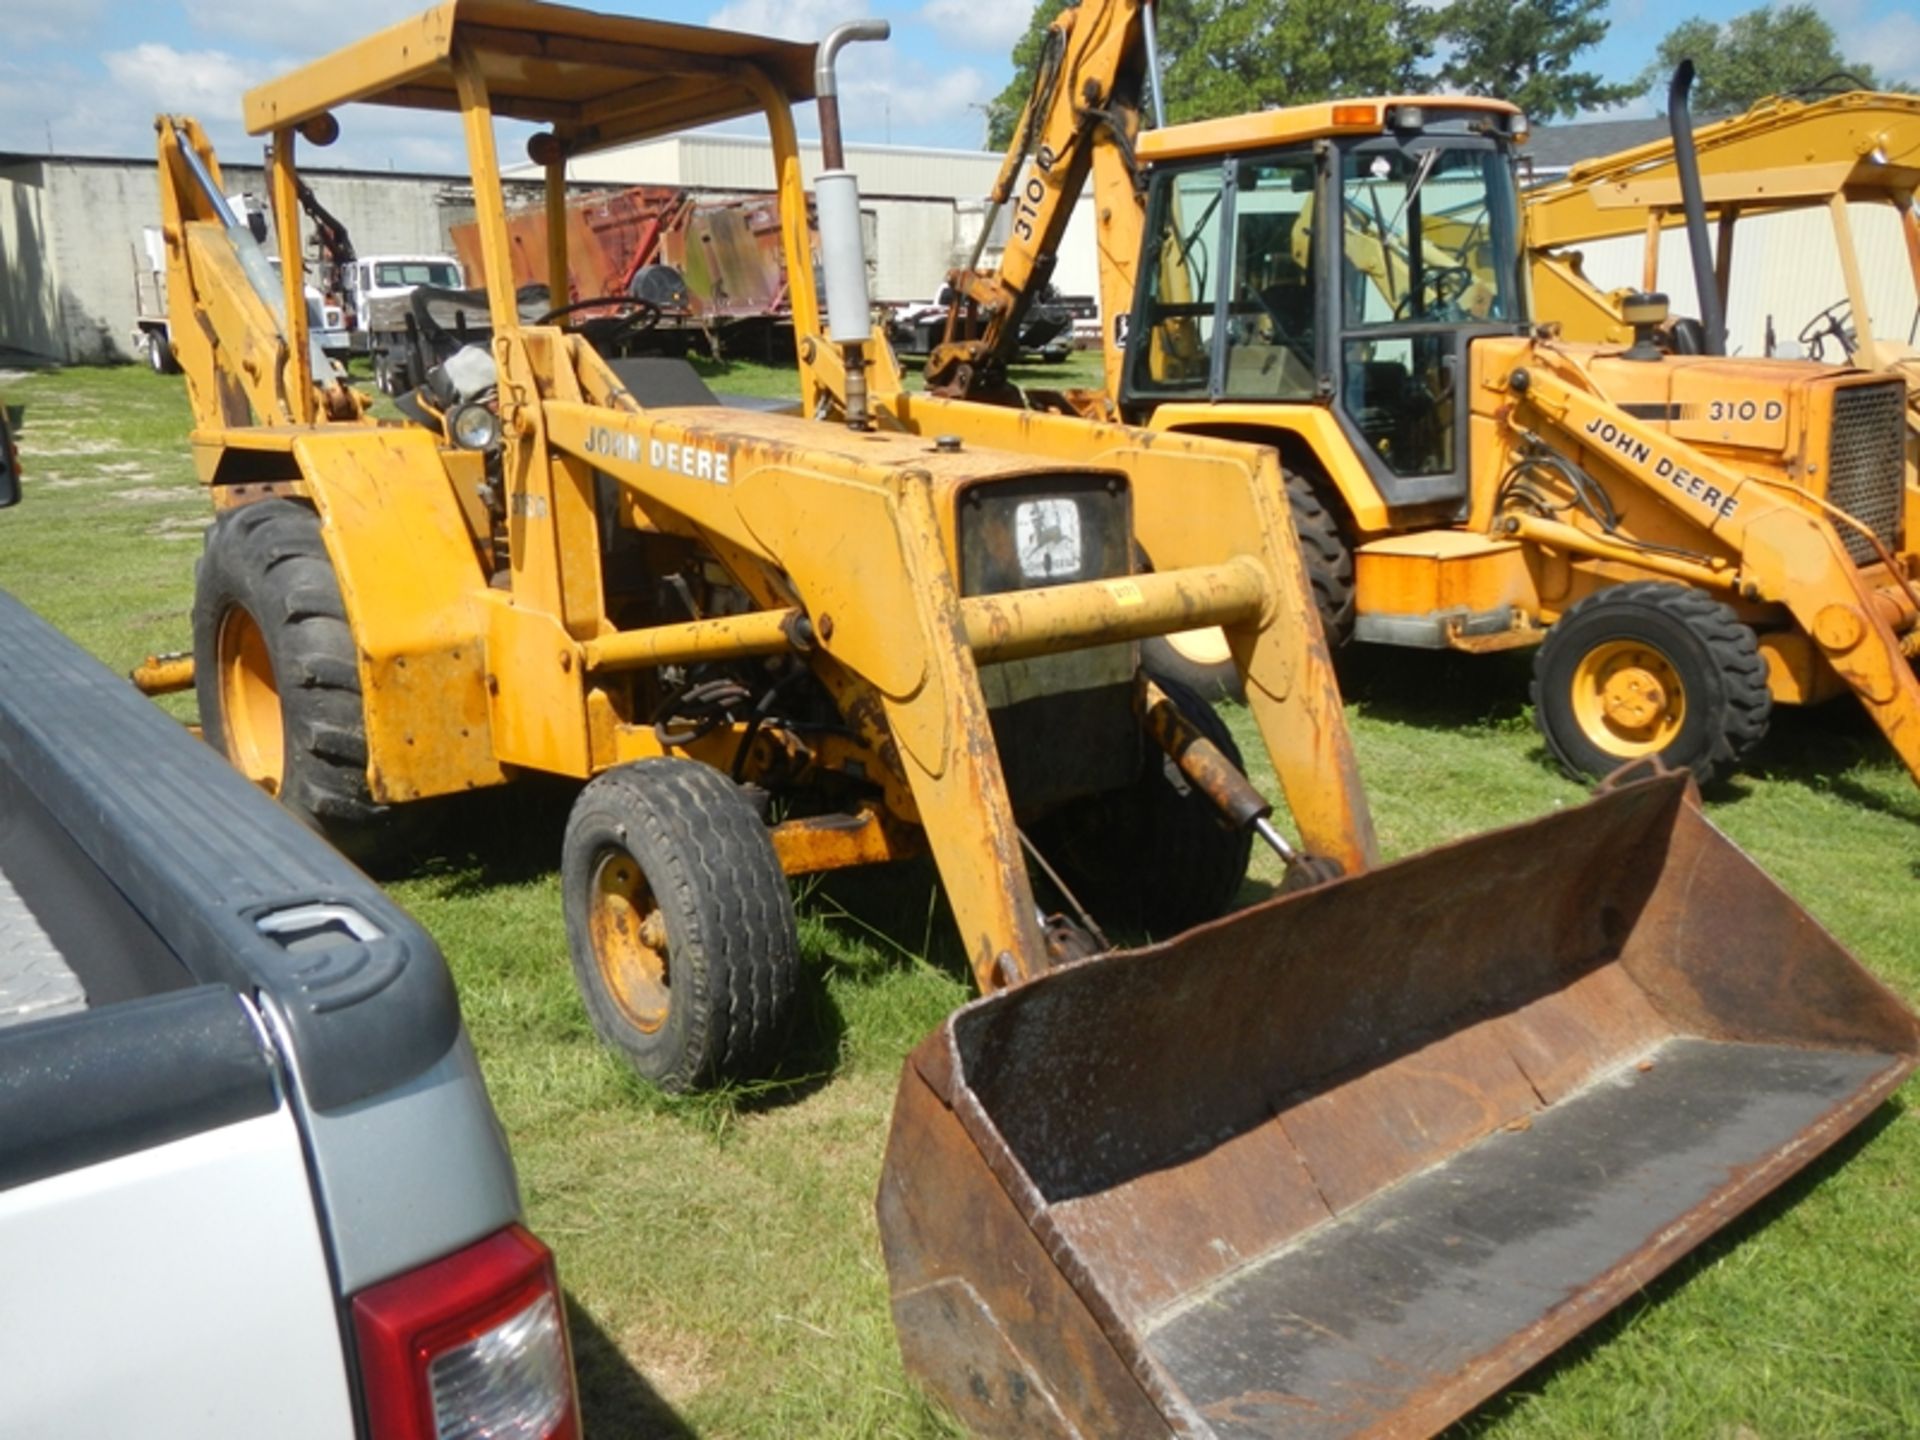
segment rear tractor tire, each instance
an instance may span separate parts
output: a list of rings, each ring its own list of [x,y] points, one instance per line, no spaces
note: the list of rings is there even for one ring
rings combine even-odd
[[[404,842],[391,809],[374,801],[369,790],[365,716],[355,646],[316,514],[304,505],[276,497],[224,511],[214,522],[198,567],[193,618],[196,687],[204,739],[247,776],[358,863],[375,864]]]
[[[797,987],[799,948],[789,887],[760,814],[735,783],[711,767],[674,757],[635,762],[604,772],[582,790],[567,824],[561,868],[563,905],[575,977],[595,1031],[643,1077],[668,1092],[754,1076],[770,1067],[791,1021]]]
[[[1636,582],[1612,587],[1580,601],[1553,626],[1535,658],[1532,698],[1537,721],[1553,754],[1572,775],[1598,778],[1631,761],[1656,758],[1673,769],[1687,768],[1704,787],[1738,767],[1765,735],[1772,708],[1765,664],[1754,633],[1729,607],[1699,591],[1666,582]]]

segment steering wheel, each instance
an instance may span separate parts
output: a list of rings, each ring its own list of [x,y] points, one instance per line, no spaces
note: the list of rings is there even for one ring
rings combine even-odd
[[[553,324],[570,315],[585,311],[612,311],[616,333],[648,329],[656,325],[666,312],[664,307],[651,300],[628,296],[589,297],[550,309],[530,323],[541,326]],[[567,330],[585,329],[583,324],[563,326]]]
[[[1851,314],[1850,301],[1844,297],[1831,304],[1810,320],[1799,333],[1798,342],[1807,349],[1809,358],[1816,361],[1822,360],[1825,340],[1832,338],[1840,344],[1843,359],[1851,356],[1857,344],[1857,335],[1850,327]]]
[[[1449,265],[1428,269],[1423,276],[1422,293],[1431,292],[1434,302],[1431,313],[1447,320],[1458,316],[1440,315],[1441,311],[1451,306],[1477,282],[1472,270],[1464,265]],[[1414,292],[1408,291],[1394,306],[1395,319],[1403,318],[1415,297]],[[1449,283],[1455,285],[1450,294],[1446,291]]]

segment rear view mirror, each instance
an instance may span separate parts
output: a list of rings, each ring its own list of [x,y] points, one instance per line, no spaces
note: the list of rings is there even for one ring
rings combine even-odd
[[[6,508],[18,504],[21,498],[21,487],[17,452],[13,440],[10,417],[4,405],[0,405],[0,508]]]

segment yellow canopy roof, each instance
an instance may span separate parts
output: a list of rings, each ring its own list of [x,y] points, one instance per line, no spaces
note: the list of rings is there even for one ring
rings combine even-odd
[[[458,111],[451,60],[457,46],[475,55],[496,115],[554,126],[574,154],[759,112],[761,106],[739,76],[742,65],[757,67],[794,101],[812,99],[815,46],[669,22],[610,15],[531,0],[449,0],[245,94],[244,122],[252,135],[295,125],[352,102]]]

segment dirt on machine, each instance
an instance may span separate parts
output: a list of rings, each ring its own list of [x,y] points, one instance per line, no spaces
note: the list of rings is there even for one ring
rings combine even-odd
[[[930,854],[980,993],[907,1062],[880,1197],[881,1229],[908,1366],[982,1434],[1424,1434],[1465,1412],[1832,1145],[1914,1067],[1917,1022],[1700,816],[1684,778],[1652,775],[1551,819],[1382,867],[1279,459],[1270,448],[903,392],[866,298],[857,182],[841,165],[834,56],[885,26],[843,25],[818,46],[512,0],[451,0],[247,95],[247,129],[265,137],[284,273],[298,277],[296,146],[331,144],[361,102],[455,112],[464,126],[486,274],[484,326],[424,328],[433,364],[392,422],[315,358],[301,305],[224,202],[217,160],[194,121],[162,117],[158,153],[176,348],[194,409],[193,457],[217,513],[196,577],[194,677],[205,733],[237,766],[351,853],[374,859],[438,798],[552,774],[582,785],[560,846],[562,898],[576,978],[597,1032],[646,1078],[674,1089],[774,1067],[798,983],[791,877]],[[799,353],[799,413],[726,406],[676,357],[605,358],[562,314],[526,314],[514,286],[494,120],[534,121],[529,155],[547,170],[549,295],[566,293],[565,166],[593,150],[752,114],[768,124]],[[1223,632],[1281,794],[1263,797],[1214,709],[1140,660],[1142,642],[1207,624]],[[792,109],[817,99],[825,154],[814,254]],[[1256,840],[1287,866],[1279,897],[1233,913]]]
[[[928,362],[927,383],[936,391],[1274,445],[1285,466],[1300,538],[1330,639],[1470,653],[1533,649],[1535,714],[1550,749],[1571,772],[1597,777],[1641,757],[1689,768],[1705,783],[1738,768],[1764,737],[1773,707],[1855,695],[1911,773],[1920,778],[1920,502],[1901,377],[1837,364],[1674,353],[1668,302],[1658,292],[1619,297],[1621,343],[1583,344],[1551,335],[1562,312],[1529,299],[1528,226],[1590,227],[1592,186],[1521,212],[1511,161],[1527,135],[1526,118],[1504,101],[1436,95],[1355,99],[1185,124],[1144,125],[1153,90],[1151,7],[1138,0],[1087,0],[1056,19],[992,198],[1010,214],[1011,237],[998,270],[958,272],[947,343]],[[1005,379],[1011,333],[1049,273],[1075,199],[1090,182],[1099,214],[1106,381],[1098,391],[1017,394]],[[1620,180],[1632,196],[1666,195],[1687,221],[1703,276],[1713,274],[1703,203],[1656,165]],[[1232,681],[1219,635],[1178,636],[1161,655],[1199,685]],[[1723,237],[1737,207],[1727,167],[1747,163],[1718,143],[1703,153]],[[1826,149],[1866,139],[1872,125],[1845,109],[1825,120]],[[1791,175],[1848,194],[1839,157]],[[1903,184],[1903,140],[1868,178]],[[1536,297],[1582,314],[1553,287]]]

